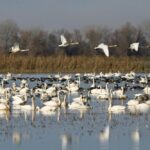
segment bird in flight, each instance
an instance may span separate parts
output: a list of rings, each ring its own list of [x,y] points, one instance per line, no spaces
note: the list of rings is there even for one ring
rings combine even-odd
[[[14,46],[12,46],[9,52],[11,53],[24,52],[26,52],[30,50],[28,49],[20,49],[19,44],[17,43],[15,43]]]
[[[61,44],[57,46],[61,47],[65,47],[63,48],[70,46],[78,45],[80,43],[78,42],[68,42],[64,35],[62,35],[60,36],[61,42]]]

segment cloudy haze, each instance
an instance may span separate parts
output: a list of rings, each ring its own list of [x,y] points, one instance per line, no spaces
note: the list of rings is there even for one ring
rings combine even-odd
[[[10,19],[14,20],[20,27],[25,28],[36,27],[40,27],[51,30],[64,28],[68,29],[81,28],[86,26],[95,25],[106,25],[110,27],[117,27],[129,21],[133,24],[137,25],[143,22],[143,21],[150,20],[150,0],[0,0],[0,22],[5,20]]]

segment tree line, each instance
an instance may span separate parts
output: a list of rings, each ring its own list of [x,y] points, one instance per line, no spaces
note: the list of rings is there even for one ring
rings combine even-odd
[[[66,29],[60,29],[53,31],[47,31],[39,28],[25,29],[21,29],[13,20],[7,20],[0,23],[0,53],[8,53],[11,47],[15,43],[19,43],[20,47],[24,49],[27,48],[31,50],[25,55],[38,56],[61,55],[67,55],[71,56],[78,55],[101,55],[101,51],[95,52],[94,47],[101,43],[105,43],[109,45],[115,44],[119,47],[110,49],[110,55],[115,56],[140,55],[138,56],[150,56],[150,49],[141,49],[138,53],[129,51],[128,48],[131,43],[135,42],[139,42],[141,46],[150,45],[150,22],[143,23],[139,26],[135,26],[129,22],[123,25],[116,29],[112,29],[108,27],[96,26],[92,26],[86,27],[81,30],[77,29],[70,31]],[[78,41],[80,45],[66,48],[61,48],[57,46],[61,43],[60,38],[62,34],[66,37],[68,41]]]

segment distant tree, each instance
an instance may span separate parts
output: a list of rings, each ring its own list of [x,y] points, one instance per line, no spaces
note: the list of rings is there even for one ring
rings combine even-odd
[[[86,30],[85,35],[86,41],[88,42],[89,48],[89,52],[87,52],[91,54],[95,52],[94,49],[94,47],[101,43],[103,43],[107,44],[111,43],[110,37],[111,31],[112,30],[107,27],[103,27],[97,26],[99,27],[92,26],[90,28],[89,26]]]
[[[7,21],[2,21],[4,22],[0,23],[0,49],[4,51],[9,51],[10,47],[15,43],[18,42],[19,34],[19,28],[18,26],[14,21],[10,20],[5,20]]]
[[[140,28],[148,43],[150,43],[150,20],[148,20],[144,22],[140,25]]]
[[[101,27],[97,27],[93,26],[92,27],[88,27],[86,30],[85,37],[86,39],[89,43],[90,49],[92,49],[98,44],[99,44],[100,41],[102,37],[101,31]]]
[[[139,48],[139,55],[142,56],[146,56],[150,55],[150,50],[149,52],[150,49],[149,48],[145,48],[145,46],[149,45],[144,34],[144,33],[140,27],[138,30],[137,38],[137,42],[139,42],[140,47],[141,47],[143,48]]]
[[[48,44],[47,42],[48,46],[48,52],[52,54],[55,53],[56,49],[57,51],[58,45],[58,41],[56,36],[54,35],[56,34],[50,33],[48,36]]]
[[[47,42],[48,38],[48,33],[40,29],[35,28],[27,31],[23,31],[19,34],[21,34],[20,37],[20,42],[22,46],[30,49],[29,53],[36,56],[37,55],[46,55],[48,52],[48,45],[47,47],[48,40]]]
[[[131,24],[132,23],[127,22],[127,23],[120,28],[121,29],[116,29],[113,34],[113,39],[116,44],[118,44],[119,48],[118,49],[118,54],[121,55],[125,55],[123,56],[127,55],[127,52],[130,44],[136,41],[137,40],[136,36],[137,38],[137,31],[136,27]]]
[[[93,49],[91,51],[90,47],[90,44],[82,38],[82,40],[80,40],[81,41],[78,40],[76,41],[79,41],[79,45],[78,46],[77,48],[76,46],[77,55],[90,55],[93,53],[91,52]]]
[[[145,36],[143,31],[141,30],[143,29],[138,29],[137,38],[137,42],[140,42],[141,45],[147,45],[148,43]]]
[[[73,31],[73,40],[74,40],[80,43],[82,42],[83,38],[81,33],[80,30],[76,29]]]

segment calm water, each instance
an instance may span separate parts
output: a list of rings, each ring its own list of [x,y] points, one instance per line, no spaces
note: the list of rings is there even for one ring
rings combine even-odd
[[[68,150],[70,149],[74,150],[93,149],[98,150],[96,149],[106,150],[110,149],[113,150],[120,149],[124,150],[129,149],[137,150],[142,149],[149,149],[150,143],[149,141],[150,137],[150,115],[132,116],[125,114],[113,114],[110,116],[106,113],[96,113],[91,111],[87,112],[61,112],[57,111],[56,113],[50,114],[46,116],[45,115],[37,114],[36,115],[24,112],[24,113],[5,114],[1,115],[0,122],[0,149],[11,149],[13,150],[20,149],[24,150],[29,149],[34,149],[41,150],[42,148],[51,149],[57,149]]]
[[[148,150],[150,146],[150,113],[142,115],[130,115],[129,113],[115,114],[107,114],[108,101],[100,101],[98,102],[93,99],[91,103],[94,107],[94,109],[87,111],[80,111],[60,110],[47,114],[42,114],[37,112],[33,112],[13,111],[9,113],[3,112],[0,113],[0,149],[11,150],[23,150],[32,149],[41,150],[42,148],[46,149],[57,150],[82,150],[86,149],[101,150]],[[70,95],[76,97],[78,94],[76,95]]]

